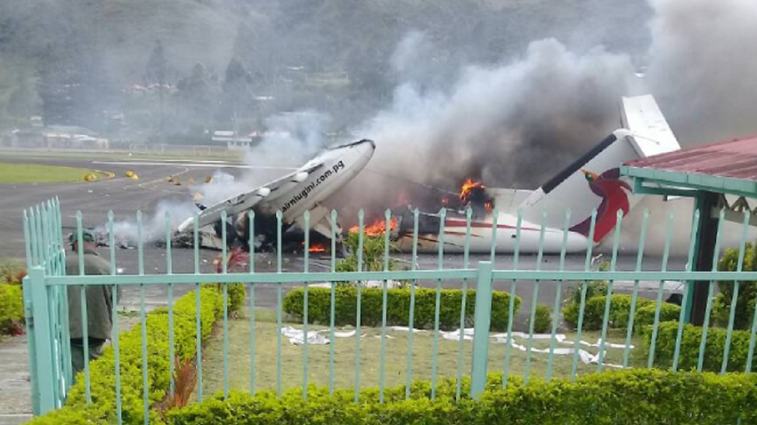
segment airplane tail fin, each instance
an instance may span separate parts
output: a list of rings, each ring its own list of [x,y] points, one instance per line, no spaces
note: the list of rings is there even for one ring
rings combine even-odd
[[[592,210],[597,209],[597,215],[593,242],[600,243],[616,225],[618,210],[626,216],[641,198],[632,194],[632,189],[628,181],[620,176],[620,166],[629,161],[680,149],[678,142],[652,96],[622,97],[621,123],[624,127],[613,132],[588,152],[551,179],[520,204],[525,219],[540,224],[542,211],[547,213],[547,224],[551,227],[563,227],[565,210],[571,208],[571,230],[589,237]]]

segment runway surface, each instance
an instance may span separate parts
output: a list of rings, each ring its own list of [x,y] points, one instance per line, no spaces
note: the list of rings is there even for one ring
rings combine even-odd
[[[63,212],[63,224],[67,231],[73,231],[76,224],[75,215],[77,210],[84,212],[84,226],[95,227],[106,222],[108,210],[114,211],[116,221],[130,219],[141,209],[147,218],[153,213],[159,201],[169,199],[180,201],[191,199],[192,193],[186,182],[191,178],[200,183],[216,169],[238,177],[243,172],[259,173],[262,178],[269,179],[286,172],[283,168],[274,167],[242,168],[238,163],[162,161],[115,161],[76,159],[25,158],[16,157],[0,161],[49,164],[98,169],[113,172],[117,177],[92,183],[62,184],[0,185],[0,258],[24,258],[24,240],[22,222],[22,212],[24,208],[57,196],[60,200]],[[145,246],[145,274],[166,273],[166,250],[149,244]],[[116,249],[116,264],[121,274],[137,274],[138,257],[136,249]],[[516,293],[524,300],[515,328],[523,328],[532,304],[533,282],[518,282]],[[190,273],[194,271],[193,252],[189,249],[173,248],[173,273]],[[276,285],[259,285],[256,290],[256,306],[266,308],[276,307]],[[167,300],[166,288],[152,285],[147,288],[147,308],[165,304]],[[555,282],[541,282],[537,303],[553,306],[555,297]],[[282,270],[287,271],[302,271],[302,254],[285,253],[283,257]],[[220,256],[217,251],[201,250],[200,266],[201,272],[212,273],[216,271],[212,261]],[[275,254],[256,254],[256,271],[276,271]],[[635,253],[620,253],[618,261],[618,270],[632,270],[635,266]],[[127,308],[138,308],[139,300],[136,288],[128,288],[125,293],[123,305]],[[572,255],[567,258],[566,270],[584,270],[585,255]],[[418,265],[420,269],[438,269],[437,255],[419,256]],[[311,259],[311,270],[328,270],[330,258],[313,255]],[[444,268],[463,268],[463,257],[459,255],[444,255]],[[556,270],[559,265],[559,257],[546,256],[541,265],[542,270]],[[520,269],[536,269],[536,256],[527,255],[520,259]],[[646,257],[643,264],[645,270],[660,270],[660,257]],[[503,269],[512,268],[512,256],[498,255],[496,261],[497,268]],[[672,258],[668,270],[684,269],[686,259]],[[440,284],[447,289],[461,287],[461,281],[445,281]],[[123,176],[127,170],[134,170],[141,177],[137,182]],[[405,254],[395,254],[396,259],[410,267],[410,256]],[[627,293],[631,287],[630,282],[619,282],[616,290]],[[482,260],[488,260],[488,256],[472,255],[469,263],[473,266]],[[509,290],[511,281],[494,283],[496,290]],[[167,181],[170,175],[179,178],[183,185],[175,186]],[[177,297],[192,288],[188,286],[177,286]],[[653,299],[657,294],[644,289],[642,295]],[[568,282],[565,286],[564,298],[575,284]],[[421,286],[434,287],[436,282],[418,282]],[[101,255],[108,257],[108,248],[101,248]]]

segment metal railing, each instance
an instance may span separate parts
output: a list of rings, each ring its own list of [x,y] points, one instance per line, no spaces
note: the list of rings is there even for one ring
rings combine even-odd
[[[355,282],[357,293],[354,385],[356,401],[360,395],[361,289],[366,281],[381,281],[382,304],[379,393],[382,401],[385,389],[387,329],[387,281],[408,281],[410,294],[408,321],[406,396],[410,396],[413,373],[414,294],[421,281],[434,282],[435,293],[431,385],[431,398],[435,395],[439,370],[440,316],[442,281],[453,281],[463,290],[455,374],[459,398],[464,377],[471,376],[470,397],[477,398],[484,391],[491,354],[490,350],[493,283],[509,283],[508,318],[505,335],[505,352],[502,361],[503,385],[507,385],[512,369],[516,289],[523,284],[533,289],[529,314],[524,376],[526,384],[532,375],[534,343],[540,335],[535,332],[536,312],[540,289],[551,281],[556,292],[553,306],[546,372],[547,381],[555,375],[554,360],[558,352],[571,354],[570,380],[577,379],[580,360],[588,282],[602,280],[608,283],[597,356],[592,361],[598,372],[606,367],[612,296],[615,282],[633,281],[631,305],[621,344],[612,345],[623,350],[622,363],[616,367],[628,368],[641,282],[658,282],[647,366],[653,368],[663,299],[663,286],[666,281],[683,281],[686,288],[698,281],[709,281],[709,295],[697,370],[702,370],[716,281],[734,281],[722,371],[727,371],[740,283],[757,281],[757,271],[743,271],[749,217],[745,212],[737,271],[691,271],[697,228],[692,228],[686,270],[668,271],[673,232],[673,215],[668,217],[660,271],[642,271],[649,212],[644,213],[634,271],[618,271],[618,251],[623,217],[618,214],[609,270],[592,270],[593,245],[589,245],[585,254],[583,271],[566,270],[566,244],[570,212],[566,213],[563,243],[557,270],[542,270],[543,248],[538,250],[536,266],[530,269],[522,269],[520,247],[522,217],[518,216],[511,268],[496,270],[496,237],[492,238],[491,253],[472,267],[470,254],[471,214],[467,215],[466,244],[461,268],[444,269],[444,219],[440,224],[437,268],[424,270],[418,268],[418,212],[414,216],[414,241],[410,270],[390,270],[390,231],[383,232],[383,271],[364,270],[363,246],[365,241],[363,213],[359,215],[359,245],[357,251],[357,272],[336,272],[336,237],[331,238],[330,271],[310,272],[310,216],[306,212],[302,272],[283,271],[282,263],[282,214],[277,213],[276,272],[260,272],[255,269],[255,215],[250,213],[250,266],[247,272],[230,273],[224,260],[220,274],[200,272],[199,231],[195,215],[193,273],[174,273],[170,218],[166,216],[165,234],[166,274],[146,274],[142,214],[137,212],[138,240],[138,274],[118,275],[113,212],[108,213],[110,275],[84,276],[84,258],[79,256],[80,276],[67,276],[60,203],[55,199],[29,209],[23,214],[29,274],[23,283],[35,413],[39,414],[60,408],[66,400],[72,379],[68,316],[68,286],[79,284],[82,308],[83,340],[87,340],[87,307],[85,287],[89,285],[135,286],[139,288],[145,423],[148,419],[147,366],[145,288],[151,285],[166,285],[169,323],[169,357],[173,359],[174,347],[173,310],[175,285],[185,285],[196,289],[196,357],[198,377],[197,399],[202,400],[203,346],[200,333],[200,284],[221,283],[223,290],[223,313],[224,394],[229,395],[229,347],[228,284],[241,282],[248,286],[251,330],[250,339],[251,353],[255,353],[255,289],[262,284],[276,284],[277,352],[269,355],[276,360],[276,392],[282,392],[282,300],[284,287],[302,286],[304,291],[303,333],[309,335],[308,290],[310,283],[330,282],[329,365],[328,389],[335,391],[335,374],[347,372],[335,368],[335,293],[338,282]],[[573,338],[557,337],[566,282],[577,282],[580,289],[577,329]],[[464,345],[471,335],[465,332],[467,292],[473,281],[476,289],[473,319],[471,371],[464,370]],[[121,384],[119,360],[119,337],[114,337],[112,343],[115,361],[115,387],[117,418],[121,421]],[[680,350],[686,317],[686,309],[680,309],[672,370],[677,370],[683,355]],[[757,326],[757,313],[751,323],[746,372],[751,372]],[[308,397],[308,337],[303,344],[303,397]],[[83,374],[87,402],[91,402],[90,365],[86,361]],[[250,392],[255,393],[255,357],[251,354]],[[113,336],[119,335],[119,316],[113,308]],[[77,214],[77,241],[82,242],[82,215]],[[223,259],[226,255],[226,228],[222,225]],[[174,362],[169,360],[172,392],[174,388]],[[719,256],[723,231],[719,231],[715,253]],[[336,235],[336,212],[332,212],[332,236]],[[385,214],[385,229],[390,230],[391,213]],[[684,289],[682,306],[687,306],[689,290]],[[591,220],[590,241],[596,222],[596,211]],[[491,232],[495,237],[498,228],[495,220]],[[543,242],[545,227],[542,222],[540,233]],[[84,344],[84,357],[88,358],[88,345]],[[557,349],[558,342],[570,348]],[[719,230],[725,220],[721,213]],[[118,301],[113,290],[113,306]],[[699,223],[697,210],[693,223]]]

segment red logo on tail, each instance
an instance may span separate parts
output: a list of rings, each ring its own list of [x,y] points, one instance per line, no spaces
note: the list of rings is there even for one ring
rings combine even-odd
[[[597,215],[594,236],[594,242],[598,243],[615,227],[617,220],[617,211],[622,210],[625,217],[628,214],[630,207],[628,196],[624,190],[632,191],[631,187],[624,181],[620,180],[620,175],[619,168],[613,168],[599,175],[586,170],[582,170],[592,192],[603,199],[597,211]],[[580,223],[572,227],[571,230],[589,237],[591,222],[591,216]]]

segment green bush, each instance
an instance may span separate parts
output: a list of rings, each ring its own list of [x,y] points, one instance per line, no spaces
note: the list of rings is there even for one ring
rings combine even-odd
[[[24,262],[13,260],[4,260],[0,262],[0,282],[4,283],[21,284],[23,279],[27,275]]]
[[[384,271],[385,240],[383,235],[377,236],[370,236],[364,233],[363,242],[362,271]],[[358,272],[359,232],[350,232],[343,244],[348,248],[350,255],[336,263],[336,272]],[[395,269],[395,261],[390,259],[389,264],[389,270]],[[396,248],[390,242],[389,251],[396,251]]]
[[[754,292],[751,286],[754,286],[754,282],[741,282],[739,290],[739,296],[737,297],[736,310],[734,318],[734,329],[751,329],[751,325],[754,319],[755,305],[756,300],[743,297],[741,293],[743,287],[748,292]],[[712,309],[712,317],[715,324],[723,327],[727,327],[730,319],[731,308],[733,292],[732,291],[733,282],[724,283],[720,281],[719,288],[732,287],[724,292],[718,293],[714,298]]]
[[[534,325],[534,333],[544,333],[551,332],[552,322],[552,312],[550,306],[541,305],[537,305],[536,307]]]
[[[116,423],[115,394],[115,365],[114,352],[111,345],[105,351],[102,357],[90,363],[91,389],[93,403],[87,405],[85,395],[85,380],[82,372],[71,389],[64,408],[33,420],[30,424],[87,423]],[[132,330],[122,333],[119,340],[121,391],[124,424],[143,424],[143,397],[141,335],[141,326],[135,326]],[[170,384],[168,317],[166,309],[158,309],[148,315],[146,320],[147,334],[148,390],[150,406],[160,402],[165,396]],[[192,291],[176,301],[174,308],[174,333],[175,355],[183,361],[194,357],[196,345],[195,291]],[[222,294],[212,285],[204,285],[201,289],[201,335],[203,339],[210,334],[214,324],[223,311]],[[160,419],[158,412],[151,410],[150,417],[151,423]]]
[[[634,328],[640,331],[644,330],[648,326],[654,325],[654,322],[656,310],[656,302],[648,302],[637,309],[634,321]],[[678,321],[680,316],[681,307],[675,304],[665,302],[661,302],[660,311],[659,323],[670,321]]]
[[[672,368],[678,328],[678,321],[661,323],[659,327],[654,359],[656,367],[665,368]],[[686,324],[682,335],[678,366],[681,371],[697,368],[702,336],[702,328],[691,324]],[[717,372],[721,370],[725,346],[727,330],[718,328],[708,328],[703,366],[703,370]],[[751,332],[744,330],[735,330],[732,336],[727,371],[745,371],[748,354]],[[645,332],[645,348],[648,354],[651,341],[651,332]]]
[[[591,281],[587,282],[586,287],[586,293],[585,300],[598,296],[602,296],[607,293],[608,285],[607,281],[596,280],[598,281]],[[572,293],[568,300],[571,303],[576,305],[576,307],[580,306],[581,294],[583,283],[579,282],[573,289]]]
[[[241,283],[231,283],[227,285],[227,300],[229,312],[237,312],[243,307],[246,299],[246,293],[245,284]],[[213,287],[222,293],[224,285],[219,283],[217,284],[205,284],[204,287]]]
[[[0,283],[0,335],[9,333],[14,325],[18,324],[25,319],[23,304],[22,289],[20,285]]]
[[[583,330],[598,330],[602,328],[606,301],[606,294],[587,298],[584,313]],[[631,301],[632,296],[623,294],[613,294],[611,297],[609,320],[611,328],[626,328],[628,323],[628,317],[630,313]],[[579,305],[571,304],[562,309],[565,321],[574,327],[577,327],[579,309]],[[637,310],[652,301],[639,297],[637,300]]]
[[[751,329],[755,308],[755,299],[757,295],[757,282],[741,282],[737,299],[734,329]],[[713,306],[713,313],[716,323],[723,326],[727,325],[730,314],[730,310],[734,289],[734,281],[718,281],[719,293]],[[738,248],[727,249],[718,263],[718,271],[737,271],[739,252]],[[755,244],[747,243],[745,249],[742,271],[755,271]]]
[[[402,325],[408,325],[411,289],[387,289],[387,325]],[[356,324],[357,288],[352,286],[336,286],[335,321],[337,325]],[[441,293],[440,314],[440,328],[445,329],[457,329],[460,324],[460,312],[462,304],[462,290],[443,289]],[[416,288],[414,318],[414,327],[419,328],[433,328],[434,324],[436,295],[436,289]],[[330,323],[331,290],[327,288],[309,288],[308,303],[308,322],[326,324]],[[361,323],[368,326],[380,325],[382,320],[382,310],[383,294],[381,288],[363,288],[361,296]],[[507,292],[494,291],[492,299],[491,329],[496,330],[503,330],[507,329],[510,296]],[[302,318],[304,290],[298,287],[287,293],[283,302],[283,308],[286,313]],[[475,291],[469,289],[466,300],[466,321],[472,321],[475,308]],[[516,314],[520,306],[521,299],[516,297],[514,305]]]
[[[613,294],[611,298],[609,318],[609,328],[627,329],[632,301],[632,295],[622,294]],[[584,313],[583,330],[600,330],[603,324],[606,299],[606,294],[587,299]],[[637,296],[636,309],[634,317],[634,330],[640,330],[645,325],[654,323],[654,317],[656,306],[656,301]],[[660,322],[668,320],[677,320],[680,312],[680,307],[663,301],[661,305]],[[563,314],[565,321],[573,327],[577,327],[579,309],[579,305],[569,304],[563,308]]]
[[[226,401],[220,394],[199,403],[169,412],[167,422],[172,425],[248,424],[265,425],[307,424],[314,425],[344,424],[389,425],[422,424],[427,425],[476,424],[659,424],[734,424],[740,419],[742,424],[757,424],[757,376],[744,374],[721,376],[711,374],[677,373],[655,370],[629,370],[585,375],[573,383],[564,379],[556,379],[548,383],[533,379],[527,387],[518,379],[511,379],[506,389],[501,388],[501,375],[490,377],[486,390],[478,402],[464,396],[459,401],[455,401],[455,382],[448,380],[440,381],[435,400],[430,400],[430,385],[426,382],[413,384],[410,399],[405,400],[403,386],[386,390],[384,402],[379,404],[377,390],[361,391],[360,403],[353,403],[353,392],[344,390],[329,396],[327,388],[310,387],[307,400],[302,400],[301,390],[293,390],[278,398],[271,392],[260,392],[254,397],[246,393],[232,392]],[[463,387],[463,394],[468,394],[469,386],[467,381]]]
[[[246,292],[244,283],[233,283],[228,285],[227,293],[228,297],[228,307],[230,312],[235,312],[240,310],[244,305],[246,297]]]

